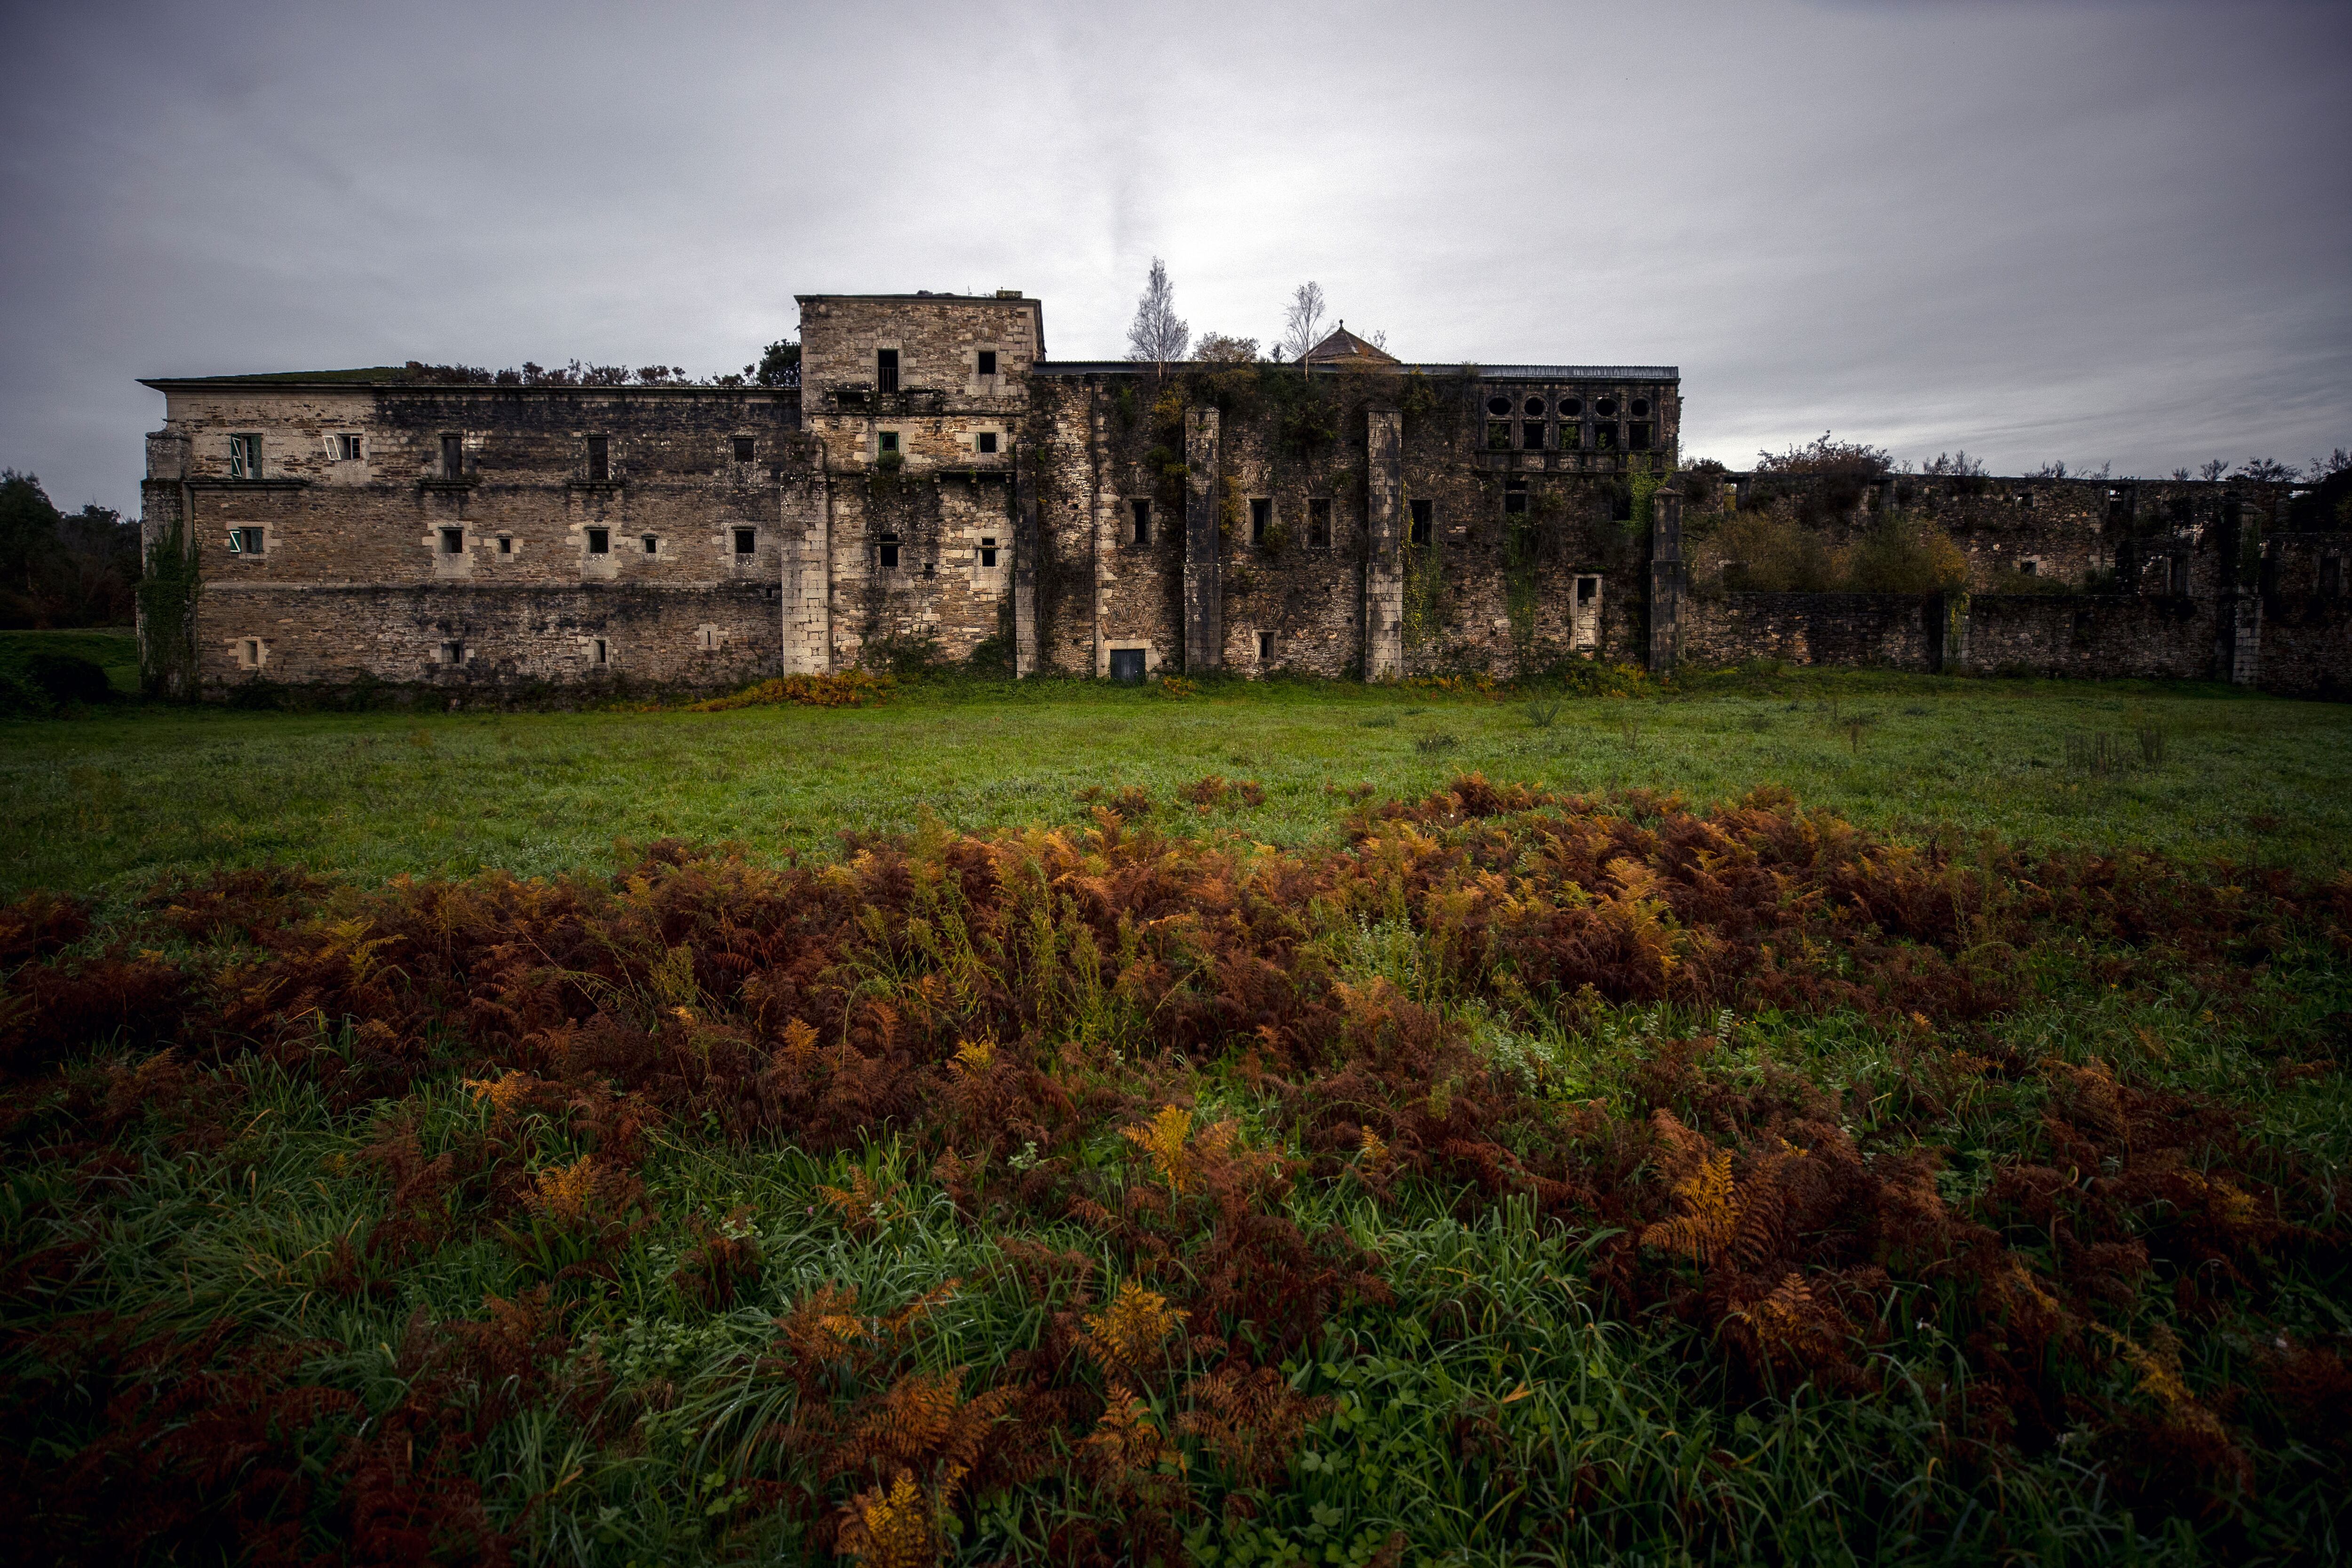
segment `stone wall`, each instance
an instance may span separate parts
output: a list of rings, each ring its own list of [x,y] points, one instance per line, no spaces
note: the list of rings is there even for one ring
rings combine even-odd
[[[1802,593],[1738,593],[1689,595],[1682,601],[1680,659],[1701,665],[1727,666],[1750,658],[1774,658],[1799,664],[1860,665],[1927,672],[1939,665],[1942,629],[1937,595]]]
[[[346,685],[364,680],[448,690],[452,695],[535,687],[728,689],[778,674],[779,591],[753,581],[686,589],[655,584],[597,583],[559,587],[458,583],[400,586],[324,585],[289,587],[246,585],[205,595],[197,650],[203,685],[213,693],[257,678],[290,685]]]
[[[1969,596],[1966,635],[1968,664],[1977,672],[2011,672],[2085,678],[2227,679],[2216,658],[2219,624],[2214,601],[2168,595],[1973,595]]]

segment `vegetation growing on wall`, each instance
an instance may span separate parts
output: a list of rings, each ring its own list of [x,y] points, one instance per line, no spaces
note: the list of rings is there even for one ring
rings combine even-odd
[[[194,634],[196,601],[202,587],[198,560],[183,522],[175,518],[150,547],[137,591],[142,685],[152,696],[191,697],[196,693]]]

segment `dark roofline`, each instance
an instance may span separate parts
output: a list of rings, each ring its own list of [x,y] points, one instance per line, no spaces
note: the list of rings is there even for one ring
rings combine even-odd
[[[1603,366],[1532,365],[1466,366],[1460,363],[1402,362],[1369,366],[1336,360],[1308,361],[1310,372],[1335,374],[1396,373],[1451,376],[1473,370],[1481,380],[1503,380],[1679,382],[1677,366]],[[1143,373],[1154,368],[1157,361],[1034,361],[1029,370],[1032,375],[1060,376]],[[1168,361],[1165,368],[1178,371],[1225,368],[1220,363],[1194,361]],[[1296,371],[1299,361],[1259,361],[1259,367]]]
[[[1034,297],[1022,293],[1007,298],[993,293],[981,294],[958,294],[936,292],[919,293],[840,293],[798,294],[793,297],[796,302],[846,300],[928,301],[999,305],[1029,305],[1042,308],[1042,297]]]
[[[676,395],[693,393],[761,394],[798,399],[799,389],[750,384],[732,386],[709,382],[601,385],[543,382],[529,384],[434,382],[403,378],[361,379],[353,372],[295,372],[202,377],[140,378],[138,384],[161,392],[214,389],[232,390],[282,389],[291,391],[389,391],[446,392],[555,392],[610,395],[621,393]]]

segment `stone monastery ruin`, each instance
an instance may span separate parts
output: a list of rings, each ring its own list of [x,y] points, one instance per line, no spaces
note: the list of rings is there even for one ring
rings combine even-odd
[[[2339,486],[1892,475],[1853,477],[1676,470],[1683,394],[1674,366],[1404,364],[1341,329],[1298,364],[1050,361],[1039,301],[1011,292],[803,297],[797,385],[460,383],[398,370],[148,381],[167,398],[163,428],[149,436],[142,525],[152,559],[184,563],[184,593],[142,593],[142,647],[156,686],[218,697],[243,682],[390,685],[501,697],[545,688],[725,688],[766,676],[925,657],[999,661],[1016,674],[1304,673],[1378,680],[1476,668],[1508,675],[1581,656],[1666,669],[1759,656],[1903,667],[2216,678],[2307,693],[2352,685],[2351,531]],[[1728,592],[1737,563],[1686,561],[1685,548],[1759,510],[1848,538],[1891,517],[1932,523],[1965,556],[1967,581],[1933,592]]]

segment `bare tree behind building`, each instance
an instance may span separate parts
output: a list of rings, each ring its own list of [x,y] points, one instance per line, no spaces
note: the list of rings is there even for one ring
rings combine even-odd
[[[1161,363],[1184,359],[1190,341],[1189,324],[1174,314],[1172,287],[1163,260],[1155,256],[1129,333],[1129,359]]]
[[[1325,295],[1318,283],[1308,281],[1298,286],[1286,311],[1281,346],[1291,360],[1302,361],[1325,334],[1324,320],[1327,306]]]

